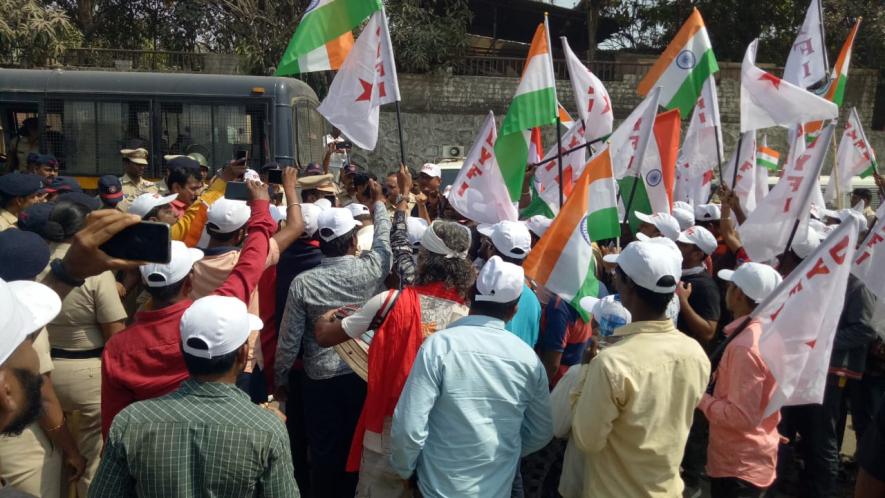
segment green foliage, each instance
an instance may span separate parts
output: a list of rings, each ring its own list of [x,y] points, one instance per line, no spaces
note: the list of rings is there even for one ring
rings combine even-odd
[[[467,49],[467,30],[472,17],[467,0],[389,0],[387,6],[391,35],[398,68],[401,72],[422,73],[444,69],[462,57]]]
[[[32,0],[0,0],[0,51],[10,63],[15,63],[26,67],[50,64],[65,48],[79,45],[81,38],[80,33],[60,9],[43,6]]]

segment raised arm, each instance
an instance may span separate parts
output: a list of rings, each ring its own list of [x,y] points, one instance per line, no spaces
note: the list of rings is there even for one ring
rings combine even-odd
[[[283,189],[287,203],[287,217],[285,227],[278,232],[273,237],[281,253],[287,249],[293,242],[299,238],[304,231],[304,223],[300,205],[301,201],[299,193],[296,189],[297,175],[297,169],[290,167],[283,168]]]

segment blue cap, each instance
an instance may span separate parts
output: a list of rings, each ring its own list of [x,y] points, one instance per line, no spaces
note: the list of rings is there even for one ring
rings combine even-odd
[[[29,160],[29,162],[33,162],[40,165],[47,165],[49,164],[58,165],[58,162],[54,155],[50,154],[36,154],[36,158],[32,161]]]
[[[44,185],[41,177],[37,175],[21,173],[10,173],[0,177],[0,194],[9,197],[24,197],[40,192]]]
[[[195,176],[199,176],[200,166],[199,162],[192,158],[187,156],[178,156],[167,161],[166,165],[167,169],[178,168],[187,170],[195,173]]]
[[[48,192],[82,192],[82,188],[80,187],[79,183],[74,177],[64,176],[56,176],[45,189]]]
[[[19,220],[17,225],[19,229],[39,234],[43,234],[43,229],[48,221],[51,213],[55,205],[54,203],[37,203],[26,208],[19,213]]]
[[[122,185],[120,180],[117,176],[111,175],[103,175],[98,182],[98,189],[100,198],[107,204],[112,205],[118,204],[123,198]]]
[[[50,252],[47,242],[37,234],[29,231],[17,230],[6,230],[0,233],[0,278],[6,281],[27,280],[32,280],[44,270],[49,262]]]
[[[59,198],[55,199],[59,202],[68,202],[81,205],[92,211],[96,210],[101,208],[101,203],[99,199],[93,196],[80,192],[67,192],[57,197]]]

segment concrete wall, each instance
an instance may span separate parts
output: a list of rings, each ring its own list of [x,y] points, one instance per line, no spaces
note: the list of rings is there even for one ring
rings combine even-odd
[[[499,77],[400,74],[399,80],[402,97],[401,108],[407,162],[413,166],[440,159],[444,145],[460,145],[468,150],[488,110],[495,112],[499,126],[517,86],[518,79]],[[851,72],[843,110],[843,116],[851,106],[856,106],[875,149],[885,155],[885,131],[874,132],[870,129],[877,81],[875,71],[857,69]],[[400,151],[395,112],[391,104],[382,109],[378,144],[375,151],[356,151],[354,155],[358,163],[367,165],[377,173],[392,169],[399,163]],[[723,62],[718,87],[726,155],[730,154],[739,134],[739,102],[740,86],[738,65]],[[604,82],[613,102],[617,124],[642,100],[635,90],[641,76],[634,74],[620,74],[617,81]],[[557,90],[560,102],[575,116],[573,94],[569,81],[557,81]],[[786,156],[786,130],[773,128],[766,131],[770,145]],[[545,129],[544,145],[548,146],[555,141],[553,126]],[[686,126],[689,117],[683,117]]]

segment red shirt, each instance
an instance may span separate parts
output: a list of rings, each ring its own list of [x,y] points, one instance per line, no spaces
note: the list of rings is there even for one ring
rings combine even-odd
[[[102,364],[102,435],[106,438],[114,417],[127,406],[136,401],[158,397],[175,390],[181,382],[189,377],[181,354],[179,324],[181,317],[192,301],[187,299],[166,307],[137,313],[133,324],[111,338],[105,345]],[[264,270],[269,247],[269,239],[277,226],[269,214],[268,201],[250,201],[252,213],[248,226],[248,235],[238,261],[228,277],[213,294],[235,297],[247,303]]]

